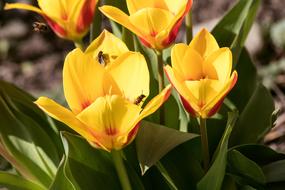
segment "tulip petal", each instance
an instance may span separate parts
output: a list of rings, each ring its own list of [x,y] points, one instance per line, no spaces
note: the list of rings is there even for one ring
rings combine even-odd
[[[136,105],[131,103],[125,99],[116,95],[108,96],[98,98],[95,102],[79,114],[77,116],[78,119],[90,128],[94,132],[93,134],[100,142],[102,144],[109,150],[114,149],[120,149],[125,144],[128,139],[128,133],[134,128],[136,124],[135,122],[139,115],[141,108]]]
[[[215,112],[213,112],[213,108],[216,112],[217,110],[218,108],[217,104],[221,104],[222,102],[225,97],[235,85],[237,81],[238,75],[236,71],[233,71],[233,72],[230,79],[229,78],[228,82],[223,85],[223,89],[222,87],[219,92],[217,92],[216,96],[213,96],[211,100],[207,103],[203,109],[205,114],[203,115],[206,117],[213,115]]]
[[[143,94],[147,97],[149,94],[149,82],[150,82],[148,69],[147,64],[144,57],[140,53],[132,52],[127,52],[122,55],[116,59],[114,63],[108,68],[109,73],[117,84],[124,96],[131,102],[135,102],[135,101],[139,96]]]
[[[41,9],[48,17],[55,18],[62,20],[67,20],[68,18],[69,12],[66,11],[68,11],[68,7],[66,6],[70,6],[73,4],[71,3],[67,3],[63,0],[53,1],[55,0],[38,0],[38,4]]]
[[[217,80],[206,79],[202,79],[198,81],[186,81],[186,85],[187,87],[198,101],[197,106],[202,110],[204,107],[206,105],[219,93],[224,86],[224,83]]]
[[[183,78],[185,80],[198,80],[203,77],[203,73],[202,66],[203,60],[201,56],[194,50],[190,48],[186,45],[181,43],[182,44],[177,44],[173,47],[171,52],[172,66]]]
[[[6,3],[4,8],[5,10],[14,9],[22,9],[32,11],[37,13],[41,15],[45,15],[43,11],[38,8],[27,4],[19,3]]]
[[[131,31],[138,36],[144,39],[149,43],[151,42],[151,39],[144,35],[139,29],[140,26],[135,26],[130,22],[129,17],[129,16],[124,13],[124,12],[119,9],[115,7],[105,5],[105,6],[100,7],[99,9],[104,15],[118,23],[122,25]]]
[[[85,52],[87,54],[91,53],[95,59],[98,57],[98,53],[101,51],[105,54],[107,54],[110,60],[110,62],[112,62],[118,57],[124,53],[128,52],[129,51],[127,47],[123,41],[111,33],[106,30],[104,30],[88,47]]]
[[[206,76],[210,79],[217,79],[217,80],[226,82],[230,77],[231,72],[232,68],[232,54],[229,48],[220,48],[220,49],[211,54],[206,60],[203,65],[203,69]]]
[[[187,87],[186,84],[183,79],[174,68],[169,67],[168,65],[164,67],[165,72],[170,82],[180,95],[187,101],[188,101],[189,105],[195,110],[197,110],[198,109],[197,104],[198,104],[198,100]]]
[[[168,8],[168,5],[164,2],[166,1],[160,0],[147,0],[143,1],[133,0],[127,0],[127,6],[130,14],[133,14],[141,9],[146,8],[158,8],[166,10],[170,10]]]
[[[189,45],[189,47],[196,50],[204,59],[208,57],[211,54],[219,49],[219,45],[217,43],[215,39],[206,29],[202,29],[193,39]]]
[[[98,1],[96,0],[85,0],[83,4],[82,3],[82,7],[78,14],[79,15],[75,14],[76,24],[76,29],[78,33],[83,32],[88,30],[90,24],[92,23],[94,14],[95,12],[96,5]]]
[[[67,109],[50,99],[45,97],[40,97],[37,101],[33,102],[36,104],[44,111],[50,116],[57,120],[58,120],[64,123],[78,133],[89,141],[91,141],[96,142],[97,140],[89,133],[88,128],[88,127],[79,120],[76,117],[74,113]]]
[[[172,89],[171,85],[168,85],[156,96],[151,100],[148,103],[143,109],[143,110],[140,114],[139,118],[138,118],[137,122],[141,121],[142,119],[152,114],[153,113],[162,106],[162,105],[169,97],[171,93],[171,89]]]
[[[64,93],[67,101],[72,111],[77,114],[78,113],[87,107],[98,97],[103,96],[106,94],[111,93],[110,90],[111,90],[115,93],[121,94],[116,85],[108,76],[105,71],[104,67],[99,64],[91,55],[85,54],[78,48],[68,54],[65,60],[63,71],[63,79]]]
[[[177,0],[173,1],[175,0],[164,0],[164,2],[166,5],[169,11],[170,11],[174,14],[177,15],[179,14],[181,10],[185,10],[186,7],[189,2],[190,4],[190,1],[191,1],[191,6],[192,4],[192,0]]]
[[[129,18],[131,23],[135,26],[139,26],[139,31],[146,36],[150,36],[154,37],[162,31],[166,29],[174,18],[174,15],[170,12],[162,9],[156,8],[144,8],[131,15],[130,16]]]
[[[190,10],[190,9],[192,6],[192,0],[189,0],[185,1],[185,4],[181,2],[177,1],[169,0],[165,0],[165,2],[168,6],[170,11],[175,15],[171,22],[164,31],[160,32],[156,37],[156,41],[164,48],[168,46],[175,40],[181,26],[183,20],[185,16]],[[172,4],[176,4],[177,5],[172,5]]]

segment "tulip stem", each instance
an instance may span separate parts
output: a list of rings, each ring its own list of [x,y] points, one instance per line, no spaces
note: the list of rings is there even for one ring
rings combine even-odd
[[[121,151],[113,150],[112,149],[111,153],[116,170],[118,176],[123,190],[130,190],[132,189],[130,183],[126,169],[124,165],[123,160],[121,153]]]
[[[81,40],[74,41],[74,44],[76,48],[80,48],[83,52],[84,50],[84,44],[82,40],[80,39]]]
[[[186,27],[186,39],[188,45],[191,41],[193,37],[193,28],[192,23],[193,25],[192,18],[192,11],[188,11],[190,12],[186,15],[185,21]]]
[[[158,72],[157,78],[158,82],[159,92],[161,92],[164,88],[164,69],[163,71],[164,64],[163,59],[163,55],[162,51],[155,51],[157,56],[157,67],[158,71],[157,74]],[[165,115],[164,106],[161,106],[160,111],[160,123],[161,125],[165,124]]]
[[[200,118],[200,131],[202,147],[203,159],[204,170],[207,171],[209,167],[209,154],[208,141],[207,132],[206,123],[206,119],[205,119],[201,117]]]

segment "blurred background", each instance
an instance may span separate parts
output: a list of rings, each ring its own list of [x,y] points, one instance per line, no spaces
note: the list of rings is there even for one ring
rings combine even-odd
[[[73,43],[59,38],[49,29],[43,32],[34,31],[33,26],[34,22],[44,22],[40,16],[31,12],[18,10],[2,11],[5,1],[0,0],[0,79],[8,81],[29,92],[35,96],[43,95],[48,96],[54,99],[62,99],[62,78],[61,74],[64,58],[67,53],[74,48]],[[264,140],[266,144],[276,150],[285,152],[285,50],[285,0],[262,0],[262,4],[259,11],[257,18],[248,38],[246,45],[249,50],[258,70],[259,75],[264,84],[271,92],[275,100],[276,109],[279,109],[279,116],[274,127],[266,136]],[[222,15],[224,15],[237,0],[194,0],[193,9],[194,34],[202,27],[207,27],[210,31]],[[14,1],[10,0],[5,2],[22,2],[36,5],[36,0],[30,0]]]

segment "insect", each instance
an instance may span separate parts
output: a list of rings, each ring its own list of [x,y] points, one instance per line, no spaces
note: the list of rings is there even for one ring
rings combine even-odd
[[[143,94],[142,94],[136,98],[134,102],[135,105],[139,105],[146,96]]]
[[[98,61],[99,63],[105,66],[106,66],[109,61],[109,55],[108,54],[104,54],[103,51],[99,51],[98,56],[97,54]]]
[[[41,22],[34,22],[32,26],[33,26],[33,30],[36,32],[47,32],[48,31],[48,27],[45,23]]]

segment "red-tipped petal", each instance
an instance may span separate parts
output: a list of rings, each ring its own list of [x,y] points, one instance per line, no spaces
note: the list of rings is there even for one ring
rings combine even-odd
[[[188,0],[185,10],[183,14],[179,20],[178,20],[171,30],[171,31],[168,36],[163,42],[162,45],[166,47],[168,46],[175,40],[181,26],[183,20],[186,15],[190,10],[192,6],[192,2],[193,2],[192,0]]]
[[[95,10],[97,2],[97,0],[86,0],[82,8],[81,13],[79,16],[77,24],[77,28],[76,29],[78,33],[84,32],[89,26],[92,23]]]

